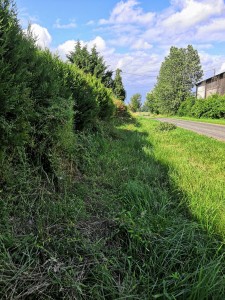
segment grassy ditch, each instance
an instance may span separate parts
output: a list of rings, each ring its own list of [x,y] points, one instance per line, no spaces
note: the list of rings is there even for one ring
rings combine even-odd
[[[198,207],[205,203],[204,194],[210,196],[217,193],[217,185],[209,194],[208,179],[197,187],[195,181],[190,181],[191,174],[200,174],[194,169],[207,170],[210,157],[203,153],[195,154],[208,142],[203,139],[199,148],[197,136],[180,129],[165,131],[155,130],[157,122],[144,119],[139,122],[121,124],[116,128],[106,124],[97,133],[83,133],[78,135],[73,156],[62,159],[58,187],[56,191],[52,180],[47,176],[39,175],[38,170],[26,168],[26,158],[20,167],[14,168],[11,185],[1,191],[1,201],[0,276],[0,299],[168,299],[225,299],[225,263],[223,242],[206,225],[195,212],[190,200],[192,193],[198,200]],[[219,148],[218,157],[224,150],[224,145],[218,142],[214,147],[211,155],[215,155],[215,147]],[[210,171],[222,173],[221,160],[217,167],[209,165]],[[190,166],[189,143],[192,144],[193,157]],[[205,190],[200,200],[197,192],[198,188]],[[193,187],[191,195],[188,190],[187,186]],[[216,223],[212,220],[212,228]],[[222,186],[223,176],[220,181]]]

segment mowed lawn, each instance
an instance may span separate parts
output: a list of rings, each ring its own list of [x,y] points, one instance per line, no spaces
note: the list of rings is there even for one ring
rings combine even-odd
[[[191,214],[206,228],[209,233],[217,233],[225,239],[225,148],[225,143],[198,134],[181,128],[169,131],[161,131],[157,130],[158,122],[149,119],[139,118],[141,125],[140,130],[148,132],[148,140],[153,146],[155,158],[167,167],[168,171],[168,175],[175,190],[181,194],[181,198],[183,202],[189,209]]]

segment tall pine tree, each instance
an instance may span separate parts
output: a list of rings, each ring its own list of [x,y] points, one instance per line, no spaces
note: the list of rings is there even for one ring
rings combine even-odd
[[[114,84],[113,91],[116,97],[121,100],[124,101],[126,97],[126,92],[123,85],[122,81],[121,72],[122,72],[119,68],[118,70],[117,68],[116,73],[114,80]]]
[[[77,41],[74,50],[67,55],[68,60],[73,64],[75,64],[78,68],[82,69],[85,73],[89,73],[92,75],[96,76],[106,87],[111,88],[113,87],[112,71],[108,70],[108,66],[105,64],[104,59],[97,51],[96,46],[93,46],[93,47],[90,52],[88,51],[87,46],[82,47],[80,41]]]
[[[90,55],[87,49],[87,46],[82,47],[80,41],[77,41],[76,45],[75,46],[74,51],[70,52],[70,53],[67,57],[70,63],[75,64],[78,68],[82,69],[85,73],[89,73],[90,71]]]

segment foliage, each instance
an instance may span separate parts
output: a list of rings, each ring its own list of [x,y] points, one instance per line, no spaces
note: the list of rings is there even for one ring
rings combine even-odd
[[[211,118],[216,119],[225,118],[225,96],[217,95],[216,94],[204,99],[197,99],[194,97],[189,98],[184,101],[178,111],[178,114],[182,116],[187,116],[199,118]]]
[[[192,95],[188,97],[181,103],[181,104],[177,112],[178,115],[181,116],[187,116],[191,115],[192,107],[195,105],[196,101],[196,97]]]
[[[97,51],[96,46],[93,46],[90,53],[89,52],[86,45],[82,47],[80,41],[77,41],[77,42],[74,49],[67,57],[70,63],[74,64],[85,73],[88,73],[95,76],[97,78],[99,78],[102,83],[108,88],[112,88],[113,86],[112,71],[108,70],[108,68],[105,64],[103,57],[99,55]]]
[[[168,131],[162,135],[147,125],[124,124],[119,128],[111,127],[110,122],[106,122],[99,132],[74,132],[74,114],[76,129],[95,126],[99,119],[105,118],[109,121],[113,110],[111,91],[105,88],[99,80],[70,64],[66,64],[48,51],[42,51],[35,46],[33,38],[25,36],[19,26],[10,1],[0,0],[0,67],[0,134],[0,270],[0,299],[152,299],[156,298],[179,299],[223,299],[225,294],[224,269],[224,245],[214,232],[224,235],[224,160],[218,161],[219,154],[224,153],[223,143],[207,142],[201,137],[195,144],[192,134],[190,139],[174,131],[172,141]],[[177,162],[174,150],[181,154]],[[207,162],[207,168],[202,167],[202,161]],[[124,109],[120,101],[119,108]]]
[[[224,264],[224,242],[217,236],[212,234],[212,227],[216,228],[216,222],[221,222],[221,233],[224,234],[224,220],[223,216],[224,196],[224,165],[223,156],[219,163],[215,157],[224,151],[224,143],[202,144],[204,137],[196,141],[193,135],[181,134],[181,129],[163,134],[154,130],[154,121],[146,120],[138,120],[137,126],[130,123],[116,128],[107,123],[97,133],[81,132],[76,135],[76,146],[71,156],[60,157],[61,163],[57,171],[60,176],[58,192],[47,176],[41,178],[37,169],[30,167],[25,158],[21,165],[11,166],[13,172],[10,183],[0,194],[1,215],[0,262],[1,268],[0,299],[92,299],[96,300],[117,299],[223,299],[225,294]],[[206,160],[207,168],[196,168],[196,163],[201,166],[202,160]],[[5,165],[3,172],[8,173],[11,167]],[[208,199],[208,209],[203,208]],[[217,207],[218,199],[223,204]],[[195,213],[193,218],[190,211]],[[201,221],[197,222],[196,215]],[[194,179],[198,185],[193,184]]]
[[[82,47],[80,41],[77,41],[76,45],[75,46],[74,51],[70,52],[67,56],[68,61],[73,64],[74,64],[80,69],[87,73],[90,72],[89,57],[90,55],[87,49],[87,46]]]
[[[46,172],[52,172],[52,168],[50,167],[51,155],[52,150],[55,145],[57,139],[60,145],[59,132],[69,129],[72,136],[74,127],[73,123],[74,121],[73,100],[71,96],[71,92],[66,82],[67,78],[66,68],[65,68],[64,63],[59,60],[58,57],[52,55],[48,50],[44,51],[36,49],[35,54],[35,63],[31,77],[29,86],[31,91],[31,98],[34,104],[35,113],[31,121],[32,129],[32,139],[29,143],[29,150],[31,153],[33,160],[38,158],[40,164],[41,161]]]
[[[97,119],[107,118],[113,114],[113,106],[111,93],[99,80],[88,74],[88,76],[74,66],[70,66],[62,62],[57,56],[53,56],[48,50],[43,51],[37,48],[31,32],[26,37],[18,23],[17,18],[10,1],[1,1],[1,9],[0,22],[2,38],[0,40],[1,69],[0,74],[0,82],[1,106],[0,117],[1,147],[10,146],[21,146],[27,144],[32,148],[32,152],[39,152],[46,153],[46,149],[52,144],[59,129],[66,125],[67,120],[70,125],[73,118],[73,106],[76,112],[75,125],[75,129],[89,128],[95,124]]]
[[[120,117],[130,117],[130,115],[128,111],[128,109],[124,102],[124,101],[116,99],[113,100],[116,110],[115,108],[115,116]]]
[[[144,103],[142,109],[142,111],[154,113],[158,114],[159,112],[159,110],[157,106],[157,102],[156,98],[154,94],[154,92],[150,92],[148,93],[147,93],[145,102]]]
[[[25,83],[29,80],[30,72],[26,66],[27,61],[33,60],[34,47],[30,41],[25,39],[19,26],[14,9],[11,5],[11,1],[1,1],[0,4],[0,100],[0,147],[1,149],[7,146],[21,146],[29,142],[29,138],[31,130],[30,118],[34,115],[33,104],[30,95],[30,87]]]
[[[221,118],[225,118],[225,95],[222,96],[218,95],[213,95],[205,99],[197,99],[195,103],[192,108],[191,112],[192,116],[199,118],[213,118],[217,119]]]
[[[113,101],[113,95],[112,90],[107,88],[98,80],[96,80],[94,76],[89,76],[89,83],[93,88],[94,97],[98,105],[99,109],[98,118],[102,120],[108,120],[114,113],[115,107]]]
[[[126,92],[123,85],[122,81],[121,72],[122,72],[119,68],[118,70],[117,68],[116,73],[114,80],[113,91],[116,98],[122,100],[120,101],[124,101],[126,97]]]
[[[99,106],[96,101],[92,86],[88,83],[88,75],[84,75],[84,73],[80,70],[74,66],[67,65],[67,69],[68,73],[67,82],[71,88],[72,96],[74,100],[75,118],[75,130],[82,130],[85,128],[89,128],[93,126],[96,122],[99,111]]]
[[[26,159],[37,167],[54,181],[55,187],[57,189],[59,179],[56,170],[55,157],[58,157],[60,151],[69,152],[74,148],[74,129],[79,130],[84,129],[95,128],[99,120],[103,119],[107,120],[114,114],[114,105],[112,99],[112,92],[108,89],[94,76],[87,74],[73,65],[62,62],[57,56],[51,54],[49,50],[42,50],[37,47],[30,31],[25,35],[18,23],[17,16],[10,0],[0,1],[0,26],[1,30],[0,49],[0,95],[1,99],[0,108],[0,162],[9,157],[16,165],[22,158],[10,157],[16,151],[20,151]],[[0,185],[9,181],[0,173]]]
[[[135,112],[140,111],[142,103],[141,102],[141,94],[137,93],[133,95],[130,100],[129,107],[131,110],[131,111]]]
[[[198,53],[190,44],[187,48],[183,48],[171,47],[169,55],[165,59],[161,66],[160,71],[154,91],[154,94],[157,100],[157,107],[160,113],[169,113],[175,114],[178,110],[181,104],[191,93],[192,89],[198,81],[202,78],[203,74]]]
[[[157,125],[156,130],[159,131],[170,131],[176,129],[177,127],[176,125],[168,122],[161,122]]]

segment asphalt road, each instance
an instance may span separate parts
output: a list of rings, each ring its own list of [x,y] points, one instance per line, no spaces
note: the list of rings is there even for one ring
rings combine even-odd
[[[225,125],[219,125],[206,123],[191,121],[181,120],[166,118],[158,118],[156,119],[162,122],[167,122],[172,123],[180,127],[196,132],[203,135],[214,138],[218,140],[225,141]]]

